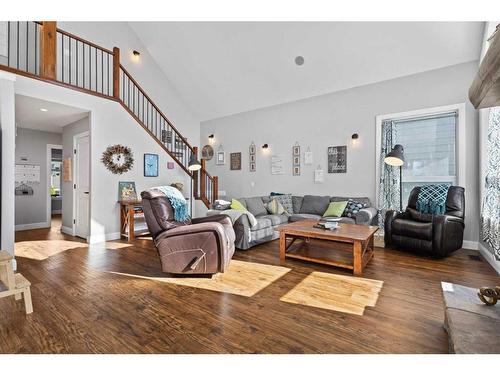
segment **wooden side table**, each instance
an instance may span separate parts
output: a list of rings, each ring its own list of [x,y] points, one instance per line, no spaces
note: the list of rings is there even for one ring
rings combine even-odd
[[[120,205],[120,231],[121,237],[127,238],[129,242],[134,240],[135,237],[149,233],[147,229],[146,230],[136,231],[135,225],[135,221],[138,215],[144,218],[144,214],[142,212],[142,202],[139,200],[119,200],[118,202]],[[141,213],[136,212],[137,208],[141,208]]]

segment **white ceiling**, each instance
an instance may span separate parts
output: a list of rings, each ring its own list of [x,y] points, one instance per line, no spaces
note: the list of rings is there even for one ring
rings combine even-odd
[[[63,127],[88,116],[88,111],[77,108],[22,95],[16,95],[15,106],[16,122],[19,127],[57,133],[62,133]],[[48,109],[48,112],[42,112],[40,108]]]
[[[181,96],[201,120],[205,120],[327,93],[479,59],[483,26],[481,22],[292,22],[131,22],[130,25],[179,92]],[[304,56],[306,64],[299,66],[294,65],[294,58],[298,55]]]

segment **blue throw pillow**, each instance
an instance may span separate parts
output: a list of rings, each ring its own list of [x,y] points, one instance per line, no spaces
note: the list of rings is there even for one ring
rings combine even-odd
[[[362,209],[367,207],[367,204],[356,201],[352,199],[349,199],[346,207],[342,215],[342,216],[352,218],[350,217],[355,217],[358,212]]]

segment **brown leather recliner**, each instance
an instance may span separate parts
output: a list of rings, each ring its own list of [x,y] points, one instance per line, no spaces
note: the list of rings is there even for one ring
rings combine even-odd
[[[408,204],[406,211],[402,212],[390,210],[386,212],[385,221],[385,231],[384,238],[386,247],[395,246],[439,258],[445,257],[454,251],[458,250],[462,247],[463,241],[465,210],[465,192],[463,187],[455,186],[451,186],[448,191],[445,212],[443,215],[437,215],[420,213],[416,208],[420,187],[413,188],[409,195]]]
[[[226,271],[235,249],[234,243],[235,235],[231,221],[227,215],[217,215],[201,218],[196,218],[186,222],[175,222],[174,217],[174,212],[167,197],[160,192],[150,190],[141,193],[143,208],[147,225],[159,254],[163,272],[174,274],[213,274]]]

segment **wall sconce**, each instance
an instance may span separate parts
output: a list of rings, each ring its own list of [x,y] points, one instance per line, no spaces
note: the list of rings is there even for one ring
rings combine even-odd
[[[214,135],[215,134],[211,134],[208,136],[208,140],[210,144],[213,144],[215,140]]]
[[[138,61],[139,61],[140,57],[140,52],[136,50],[133,50],[132,55],[133,53],[133,60]]]
[[[358,142],[359,137],[358,133],[353,133],[351,137],[352,141],[351,142],[353,146],[356,146]]]
[[[264,150],[268,150],[269,146],[266,142],[263,146],[262,144],[262,149]]]

